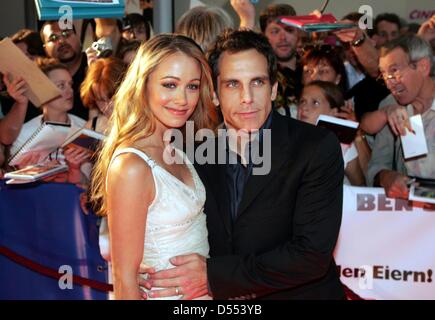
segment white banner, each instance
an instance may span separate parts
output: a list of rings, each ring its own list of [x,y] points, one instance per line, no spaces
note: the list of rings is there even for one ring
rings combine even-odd
[[[404,200],[387,198],[382,188],[363,188],[344,186],[343,218],[339,238],[335,251],[335,258],[339,269],[342,282],[358,295],[365,299],[435,299],[435,280],[433,272],[435,268],[435,208],[427,209],[420,203],[414,203]]]

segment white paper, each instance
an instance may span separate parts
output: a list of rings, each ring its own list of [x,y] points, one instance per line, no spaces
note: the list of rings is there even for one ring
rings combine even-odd
[[[410,188],[409,199],[410,200],[411,200],[428,203],[435,204],[435,189],[423,186],[419,186],[415,184],[412,184]]]
[[[414,132],[410,132],[407,128],[406,131],[406,135],[401,137],[402,146],[405,160],[406,159],[417,157],[428,153],[428,149],[422,120],[421,115],[417,115],[410,117],[410,121],[411,127]]]

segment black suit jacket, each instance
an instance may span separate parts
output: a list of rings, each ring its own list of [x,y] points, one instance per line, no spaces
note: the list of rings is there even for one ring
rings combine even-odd
[[[223,299],[241,297],[271,299],[344,299],[344,293],[336,269],[333,254],[341,222],[342,204],[343,161],[340,147],[335,135],[324,129],[286,118],[274,112],[272,122],[272,163],[270,173],[262,176],[251,175],[246,185],[238,213],[237,219],[233,222],[228,208],[229,204],[227,186],[225,179],[225,165],[209,164],[196,167],[206,188],[206,202],[205,207],[210,247],[210,257],[207,261],[208,280],[214,299]]]

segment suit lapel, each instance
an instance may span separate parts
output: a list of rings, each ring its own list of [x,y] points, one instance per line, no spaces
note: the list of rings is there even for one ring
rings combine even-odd
[[[280,172],[282,166],[289,156],[289,135],[288,127],[289,123],[287,119],[280,116],[275,113],[273,115],[271,130],[272,130],[271,141],[271,165],[270,172],[265,175],[253,175],[251,174],[245,187],[242,199],[238,211],[237,218],[239,218],[254,199],[270,182],[277,173]]]
[[[207,170],[208,174],[205,178],[212,194],[216,201],[216,208],[218,213],[221,218],[227,232],[230,234],[232,233],[232,223],[231,216],[229,210],[229,202],[227,186],[226,175],[226,166],[223,164],[212,164],[207,166]],[[216,157],[215,161],[218,162],[217,156],[219,151],[216,148]],[[210,202],[210,199],[205,200]]]

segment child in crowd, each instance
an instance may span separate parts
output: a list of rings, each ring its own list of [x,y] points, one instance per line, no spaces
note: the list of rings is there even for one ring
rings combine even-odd
[[[298,109],[298,119],[307,123],[316,124],[318,117],[322,114],[338,117],[341,108],[345,103],[343,94],[338,86],[331,82],[316,80],[311,82],[303,88],[299,102]],[[345,184],[364,186],[365,183],[363,168],[367,166],[361,163],[364,157],[359,157],[359,148],[355,145],[360,142],[361,136],[358,136],[353,144],[341,144],[345,170]]]

